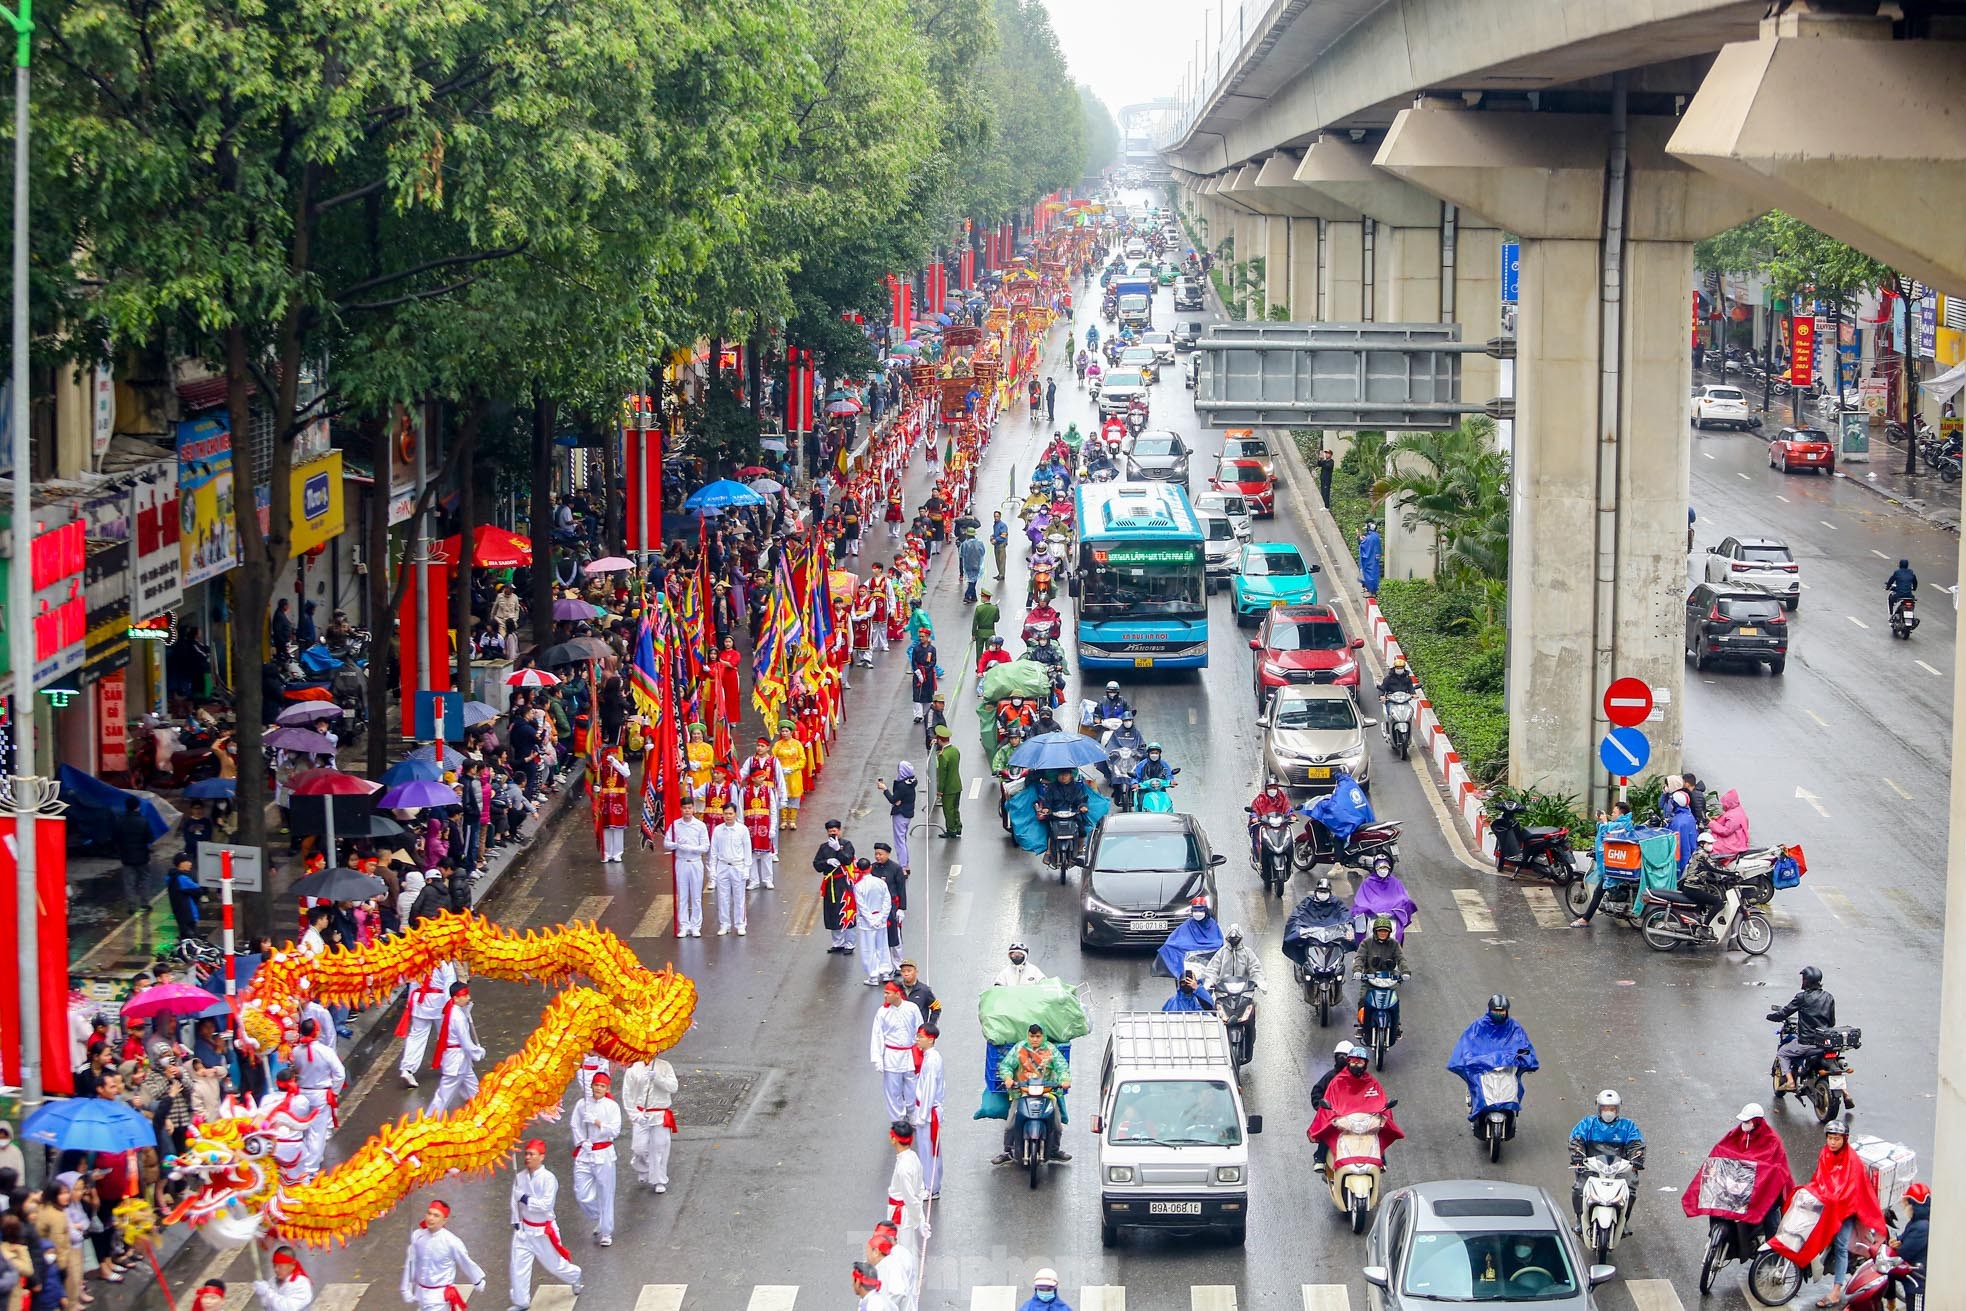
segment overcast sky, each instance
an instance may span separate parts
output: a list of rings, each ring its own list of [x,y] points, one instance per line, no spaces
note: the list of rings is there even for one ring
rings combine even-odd
[[[1075,79],[1090,86],[1114,114],[1125,105],[1178,94],[1179,83],[1201,33],[1204,8],[1212,10],[1218,0],[1043,0]]]

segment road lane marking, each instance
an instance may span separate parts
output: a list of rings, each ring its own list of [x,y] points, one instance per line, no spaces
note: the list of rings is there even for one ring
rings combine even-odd
[[[968,793],[968,799],[975,800],[980,796],[980,792],[982,781],[980,774],[977,778],[972,779]]]
[[[1886,889],[1886,896],[1895,903],[1911,922],[1915,923],[1926,922],[1931,919],[1930,906],[1919,897],[1901,887],[1894,886]]]
[[[1746,473],[1737,471],[1737,477],[1738,477],[1745,481],[1753,481]]]
[[[1821,727],[1828,728],[1829,726],[1825,720],[1816,712],[1812,709],[1806,709],[1805,713]]]
[[[674,894],[662,894],[653,898],[643,916],[631,933],[630,938],[642,938],[668,936],[674,930],[675,922]]]
[[[523,927],[539,909],[540,899],[536,897],[520,897],[513,900],[508,914],[500,918],[514,928]]]
[[[787,936],[807,936],[812,933],[820,918],[821,904],[819,896],[816,892],[809,892],[800,897],[787,930]]]
[[[1187,711],[1187,715],[1190,726],[1194,726],[1198,724],[1198,713],[1196,707],[1190,705]]]
[[[649,1284],[643,1286],[635,1304],[634,1311],[680,1311],[687,1284]]]
[[[1883,553],[1872,548],[1870,553],[1878,558],[1887,560],[1890,558]]]
[[[1858,918],[1857,908],[1847,895],[1835,889],[1819,886],[1814,889],[1817,897],[1835,918],[1842,922],[1849,922]]]
[[[1018,1305],[1017,1294],[1020,1290],[1014,1286],[977,1286],[972,1289],[970,1306],[972,1311],[1013,1311]]]
[[[1839,531],[1837,525],[1825,520],[1819,520],[1819,524],[1832,531]]]
[[[369,1283],[333,1283],[323,1286],[311,1305],[323,1311],[353,1311],[370,1287]]]
[[[1495,920],[1478,891],[1474,889],[1460,888],[1451,890],[1467,931],[1481,933],[1491,933],[1496,931]]]
[[[1776,498],[1786,504],[1791,503],[1787,497],[1780,494],[1776,494]]]
[[[961,863],[951,863],[948,868],[947,876],[945,884],[945,892],[953,888],[961,874],[962,868]]]
[[[1940,670],[1933,667],[1922,660],[1915,660],[1915,664],[1929,673],[1935,676],[1943,676]]]
[[[1703,451],[1702,455],[1709,460],[1713,460],[1717,458],[1710,452]],[[1306,1285],[1305,1287],[1307,1291],[1313,1286]]]
[[[1868,625],[1854,616],[1846,616],[1847,620],[1862,629],[1868,630]]]
[[[1126,1290],[1124,1286],[1102,1285],[1090,1285],[1082,1287],[1079,1305],[1082,1311],[1126,1311]]]
[[[798,1292],[798,1286],[768,1285],[755,1285],[748,1302],[748,1311],[793,1311]],[[535,1294],[533,1305],[534,1311],[539,1311],[539,1294]]]
[[[1826,819],[1830,817],[1829,813],[1821,803],[1821,798],[1799,786],[1795,790],[1795,798],[1803,801],[1816,811],[1819,816]]]
[[[587,922],[596,924],[614,900],[613,895],[594,895],[584,897],[576,904],[569,918],[569,923]]]
[[[1350,1311],[1349,1291],[1344,1284],[1304,1284],[1302,1288],[1304,1311]]]
[[[1191,1311],[1236,1311],[1238,1304],[1236,1287],[1232,1285],[1191,1285]]]
[[[1883,782],[1899,795],[1903,800],[1912,801],[1913,796],[1894,780],[1887,776],[1883,776]]]
[[[1547,929],[1565,927],[1568,921],[1566,913],[1557,903],[1553,890],[1546,887],[1525,887],[1520,891],[1539,927]]]
[[[1664,1279],[1631,1279],[1624,1282],[1636,1311],[1683,1311],[1683,1303],[1669,1281]]]

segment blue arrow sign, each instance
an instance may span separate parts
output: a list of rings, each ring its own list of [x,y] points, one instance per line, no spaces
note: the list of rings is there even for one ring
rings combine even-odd
[[[1644,734],[1636,728],[1613,728],[1601,741],[1599,754],[1601,762],[1608,772],[1621,776],[1636,775],[1648,763],[1651,752],[1650,743]]]

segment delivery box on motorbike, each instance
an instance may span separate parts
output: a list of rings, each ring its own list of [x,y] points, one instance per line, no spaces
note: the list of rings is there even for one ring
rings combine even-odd
[[[1872,1135],[1854,1135],[1849,1143],[1864,1163],[1867,1174],[1875,1186],[1880,1208],[1888,1211],[1901,1201],[1906,1190],[1917,1178],[1917,1156],[1915,1150],[1904,1144],[1890,1142]]]

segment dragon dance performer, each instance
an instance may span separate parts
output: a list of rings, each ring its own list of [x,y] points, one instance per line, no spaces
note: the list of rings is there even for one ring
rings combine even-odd
[[[443,1200],[433,1200],[409,1242],[401,1284],[403,1301],[425,1311],[447,1306],[452,1311],[464,1311],[467,1302],[458,1285],[469,1284],[482,1293],[486,1284],[486,1273],[471,1257],[463,1241],[447,1228],[452,1208]]]

